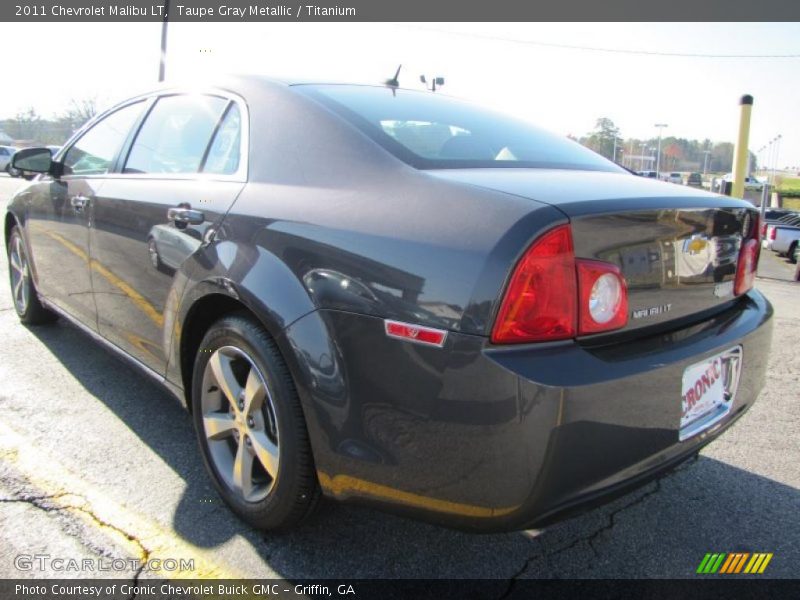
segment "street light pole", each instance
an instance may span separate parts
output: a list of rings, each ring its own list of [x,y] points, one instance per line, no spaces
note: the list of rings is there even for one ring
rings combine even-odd
[[[659,129],[658,144],[657,156],[656,163],[656,179],[660,178],[660,163],[661,141],[663,128],[667,127],[667,124],[655,124],[655,127]]]
[[[779,150],[780,145],[780,141],[783,136],[779,134],[775,139],[776,144],[773,164],[772,175],[772,181],[774,185],[774,183],[778,166]]]
[[[164,82],[165,77],[167,42],[168,27],[169,7],[169,0],[164,0],[164,15],[162,24],[160,57],[159,74],[158,82]]]
[[[642,142],[641,146],[640,167],[640,171],[644,171],[644,154],[646,146],[646,144]]]

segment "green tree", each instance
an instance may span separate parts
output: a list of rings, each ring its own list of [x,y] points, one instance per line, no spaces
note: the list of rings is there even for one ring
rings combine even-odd
[[[614,140],[619,137],[619,130],[611,119],[603,117],[596,120],[595,130],[580,140],[582,144],[605,157],[613,160],[614,148]]]

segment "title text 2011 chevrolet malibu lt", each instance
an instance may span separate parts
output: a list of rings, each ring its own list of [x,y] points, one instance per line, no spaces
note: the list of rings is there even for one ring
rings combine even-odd
[[[758,255],[758,214],[749,203],[633,176],[577,144],[505,116],[439,95],[386,87],[294,84],[241,76],[202,90],[167,89],[136,97],[95,118],[52,157],[47,149],[22,150],[14,158],[16,168],[42,173],[12,200],[5,222],[14,304],[23,322],[33,324],[64,316],[185,398],[196,427],[203,460],[220,494],[235,512],[257,528],[289,528],[311,513],[321,495],[363,501],[453,526],[488,532],[544,525],[647,481],[695,453],[747,411],[762,387],[771,335],[771,305],[752,287]]]

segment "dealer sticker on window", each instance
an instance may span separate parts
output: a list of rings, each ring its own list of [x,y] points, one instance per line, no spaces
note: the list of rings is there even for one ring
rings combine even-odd
[[[727,351],[687,367],[683,373],[679,438],[682,441],[710,428],[726,416],[731,409],[738,385],[742,362],[742,347],[738,346]]]

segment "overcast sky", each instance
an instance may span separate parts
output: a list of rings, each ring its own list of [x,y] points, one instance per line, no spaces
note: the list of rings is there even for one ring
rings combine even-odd
[[[739,97],[747,92],[755,97],[750,148],[755,152],[781,133],[779,165],[800,166],[800,24],[538,24],[470,24],[174,23],[170,25],[167,76],[173,80],[207,79],[215,70],[305,79],[379,82],[391,76],[402,62],[401,85],[420,88],[419,74],[445,76],[444,93],[466,98],[526,118],[561,134],[582,135],[592,129],[597,118],[609,117],[618,125],[624,138],[657,136],[654,123],[668,123],[665,135],[735,142]],[[97,97],[106,105],[148,88],[156,83],[161,25],[156,23],[111,24],[0,23],[0,37],[6,50],[3,63],[4,83],[0,97],[0,117],[9,117],[32,105],[46,116],[64,108],[71,98]],[[681,56],[677,55],[796,55],[791,58],[757,58]]]

